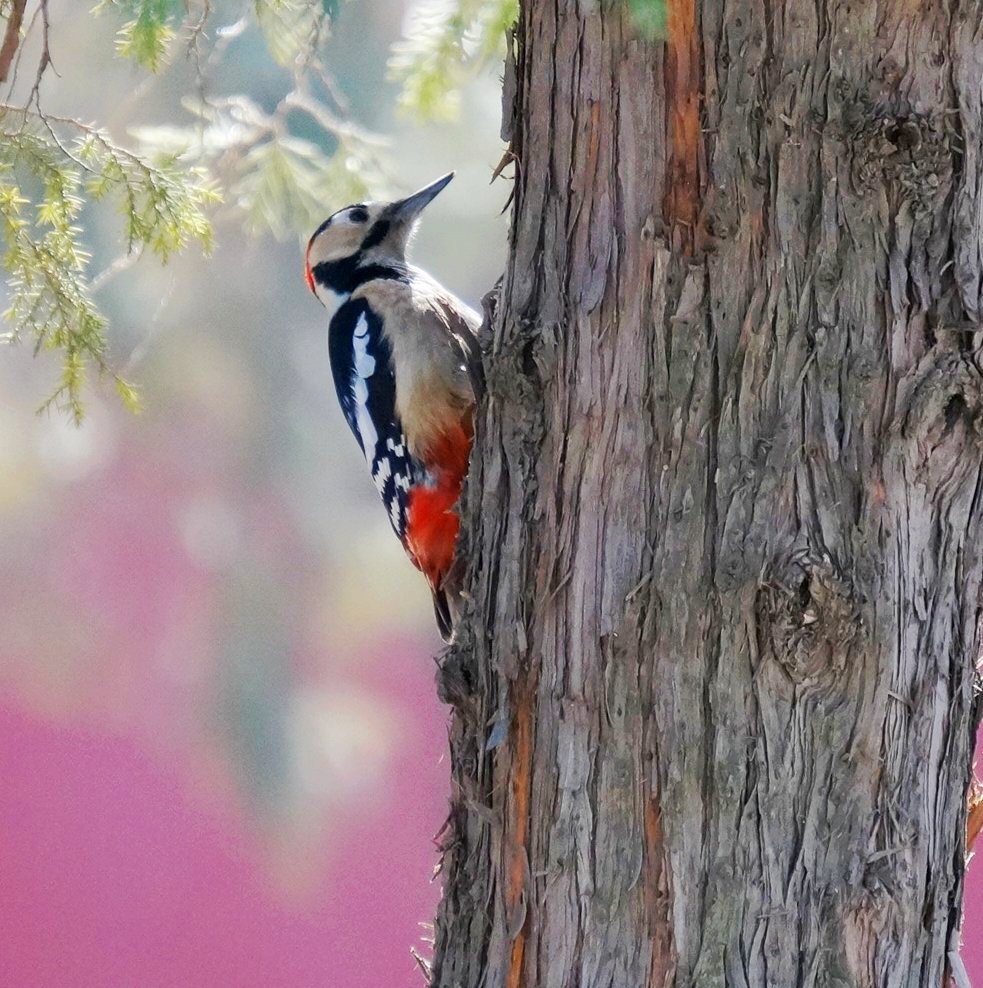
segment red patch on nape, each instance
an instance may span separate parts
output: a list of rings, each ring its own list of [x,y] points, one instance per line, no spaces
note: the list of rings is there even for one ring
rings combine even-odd
[[[312,270],[310,265],[309,258],[310,245],[309,244],[305,258],[305,274],[306,280],[311,292],[316,295],[316,286]]]

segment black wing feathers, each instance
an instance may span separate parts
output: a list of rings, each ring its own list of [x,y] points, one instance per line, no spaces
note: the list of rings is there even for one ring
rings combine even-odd
[[[402,542],[405,535],[408,492],[415,480],[420,468],[410,456],[395,405],[396,390],[390,346],[382,330],[381,321],[364,299],[353,299],[341,306],[331,321],[329,332],[329,357],[338,398],[344,415],[364,454],[394,530]]]

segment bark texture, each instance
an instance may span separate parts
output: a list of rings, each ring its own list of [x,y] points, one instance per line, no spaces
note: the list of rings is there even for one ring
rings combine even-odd
[[[511,247],[486,365],[488,385],[468,494],[472,616],[440,675],[452,711],[453,807],[443,839],[445,896],[438,919],[433,984],[442,988],[661,988],[665,986],[941,986],[958,947],[983,574],[983,380],[979,360],[983,275],[983,10],[976,0],[671,0],[666,41],[640,39],[620,6],[562,0],[524,0],[506,90],[518,164]]]

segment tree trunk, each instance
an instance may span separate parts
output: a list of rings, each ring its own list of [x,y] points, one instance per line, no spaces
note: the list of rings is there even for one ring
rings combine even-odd
[[[453,804],[444,839],[445,896],[438,919],[433,984],[442,988],[652,988],[666,986],[930,986],[961,972],[958,950],[983,572],[983,378],[978,364],[983,280],[983,11],[975,0],[670,0],[666,41],[641,40],[620,4],[523,0],[510,78],[517,180],[510,254],[486,363],[488,384],[467,498],[472,613],[440,675],[452,711]]]

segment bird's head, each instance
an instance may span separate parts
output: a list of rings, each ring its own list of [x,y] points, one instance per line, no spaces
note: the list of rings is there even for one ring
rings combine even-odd
[[[451,172],[407,197],[390,203],[362,203],[350,205],[337,211],[321,224],[309,241],[306,254],[306,278],[311,291],[324,302],[320,288],[336,293],[339,280],[360,268],[404,262],[408,242],[423,210],[455,176]]]

